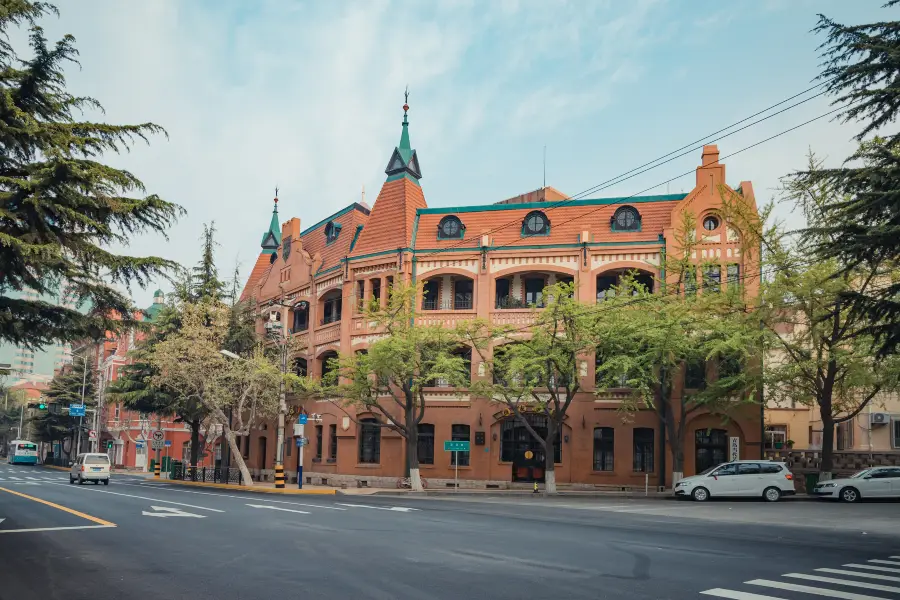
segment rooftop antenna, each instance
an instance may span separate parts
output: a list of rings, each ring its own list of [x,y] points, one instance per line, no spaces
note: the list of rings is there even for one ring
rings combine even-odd
[[[364,183],[362,187],[361,199],[361,203],[364,204],[365,204],[365,188]]]

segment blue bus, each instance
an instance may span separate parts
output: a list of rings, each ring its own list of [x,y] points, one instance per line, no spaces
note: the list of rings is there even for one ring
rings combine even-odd
[[[37,445],[31,442],[22,440],[14,440],[9,443],[8,447],[7,458],[8,464],[28,464],[33,465],[37,463],[38,459],[38,450]]]

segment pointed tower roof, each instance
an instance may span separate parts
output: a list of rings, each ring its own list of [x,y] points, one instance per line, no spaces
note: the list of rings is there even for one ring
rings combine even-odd
[[[408,90],[405,94],[405,102],[403,106],[404,112],[400,142],[392,154],[385,172],[388,176],[387,180],[388,182],[403,178],[407,178],[417,185],[422,176],[419,164],[415,150],[411,148],[408,127],[408,112],[409,108],[408,101]]]
[[[350,256],[358,256],[411,246],[416,210],[427,206],[419,181],[421,174],[416,153],[410,146],[408,126],[408,104],[403,105],[404,114],[400,143],[394,150],[385,172],[388,176],[374,204],[370,215]]]
[[[277,208],[278,198],[274,197],[274,206],[270,223],[268,230],[262,235],[261,245],[263,254],[275,254],[281,243],[281,229],[278,216]]]

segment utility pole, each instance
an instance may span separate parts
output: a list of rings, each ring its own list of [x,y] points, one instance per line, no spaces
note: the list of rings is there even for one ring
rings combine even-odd
[[[277,432],[275,476],[275,488],[285,488],[284,463],[283,465],[284,453],[285,423],[286,405],[286,396],[285,383],[284,379],[287,371],[287,357],[288,345],[283,333],[283,325],[280,333],[279,331],[279,338],[281,354],[281,373],[279,407],[278,417]]]
[[[87,357],[82,354],[81,356],[84,364],[83,375],[83,380],[81,392],[81,406],[84,407],[85,403],[86,380],[87,370]],[[79,422],[77,434],[76,449],[76,457],[80,452],[83,423],[83,415],[79,417]]]

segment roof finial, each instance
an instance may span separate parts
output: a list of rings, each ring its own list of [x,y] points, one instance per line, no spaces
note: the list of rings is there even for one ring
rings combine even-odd
[[[279,192],[279,188],[276,184],[275,191],[275,195],[274,202],[277,206],[278,200],[279,202],[278,196]]]
[[[409,93],[408,88],[408,84],[405,89],[404,96],[404,103],[403,107],[404,113],[404,119],[403,124],[404,126],[408,125],[407,115],[409,108],[408,101]]]

